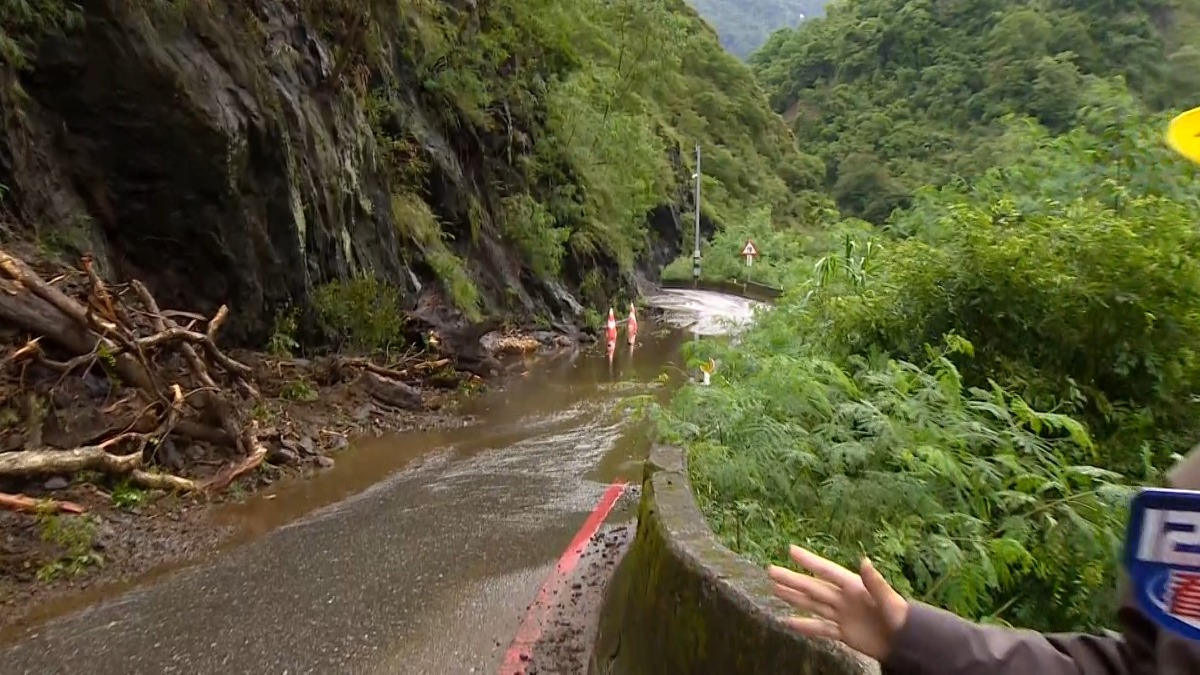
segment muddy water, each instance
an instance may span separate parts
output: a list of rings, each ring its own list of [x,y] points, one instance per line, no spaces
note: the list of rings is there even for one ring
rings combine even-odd
[[[722,331],[721,318],[744,321],[750,304],[738,298],[696,291],[669,291],[651,301],[667,310],[665,326],[643,319],[638,344],[631,348],[621,339],[611,354],[602,345],[552,358],[465,405],[479,424],[457,430],[404,434],[361,443],[337,456],[337,466],[313,478],[290,482],[216,515],[236,528],[238,546],[204,563],[155,578],[153,582],[54,623],[0,654],[3,673],[330,672],[485,672],[494,670],[536,589],[608,483],[616,479],[639,479],[647,441],[630,426],[620,402],[632,394],[668,391],[656,382],[663,372],[686,377],[674,364],[682,341]]]
[[[650,296],[649,303],[663,314],[658,321],[641,320],[636,345],[627,344],[624,324],[614,349],[599,345],[533,361],[525,376],[506,382],[500,390],[469,401],[462,410],[478,422],[458,429],[408,433],[359,441],[353,451],[340,455],[334,468],[311,478],[291,481],[242,503],[224,508],[217,519],[238,528],[234,540],[250,539],[364,490],[389,475],[422,460],[449,462],[504,449],[522,449],[522,461],[540,448],[550,449],[547,470],[577,474],[591,481],[638,480],[646,448],[642,435],[627,433],[626,415],[612,414],[621,398],[660,389],[664,393],[686,376],[678,365],[679,349],[685,340],[726,334],[750,320],[757,303],[740,297],[698,290],[672,289]],[[652,383],[665,373],[671,380],[664,386]]]
[[[364,440],[337,457],[336,466],[314,477],[286,482],[245,502],[224,508],[216,518],[237,528],[237,539],[253,538],[325,506],[340,502],[386,479],[387,475],[426,463],[459,465],[466,459],[477,458],[470,466],[504,471],[507,459],[496,451],[520,449],[522,464],[530,453],[544,454],[550,471],[582,475],[591,480],[609,482],[618,478],[636,478],[639,474],[637,434],[625,439],[625,416],[612,414],[620,398],[653,390],[648,384],[665,371],[677,380],[683,373],[669,367],[687,335],[675,328],[650,324],[643,318],[637,346],[618,343],[610,363],[604,345],[561,354],[530,364],[531,372],[462,405],[463,412],[478,421],[459,429],[415,432]]]

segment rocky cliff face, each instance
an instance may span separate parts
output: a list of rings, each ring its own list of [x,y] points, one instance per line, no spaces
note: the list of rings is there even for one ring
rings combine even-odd
[[[446,320],[462,315],[447,298],[445,275],[434,267],[429,246],[408,234],[414,227],[403,219],[433,213],[479,294],[474,320],[499,315],[572,319],[583,311],[574,294],[582,280],[581,260],[567,261],[562,280],[535,276],[492,224],[500,207],[496,185],[519,180],[516,166],[534,128],[526,119],[495,133],[443,128],[438,111],[430,111],[415,88],[396,91],[405,102],[403,117],[384,120],[414,141],[409,157],[428,166],[417,192],[426,204],[398,209],[377,120],[371,120],[370,100],[347,89],[376,75],[340,57],[345,49],[320,32],[300,1],[201,2],[202,10],[174,9],[170,3],[150,11],[126,0],[83,0],[79,27],[30,41],[37,67],[22,71],[0,64],[0,174],[3,239],[37,242],[46,251],[70,256],[92,249],[102,271],[113,278],[142,278],[164,305],[209,313],[224,302],[233,308],[227,339],[260,346],[269,335],[274,317],[284,306],[310,307],[313,289],[322,283],[372,274],[402,289],[407,308]],[[678,209],[664,205],[650,221],[651,245],[642,267],[648,273],[677,254],[681,236]],[[412,81],[400,44],[379,45],[399,81]],[[616,266],[600,258],[608,293],[634,284],[629,275],[615,276]]]

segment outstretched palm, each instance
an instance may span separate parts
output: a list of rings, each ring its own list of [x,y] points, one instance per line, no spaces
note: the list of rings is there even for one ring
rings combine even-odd
[[[800,547],[791,546],[789,555],[796,563],[811,572],[815,577],[776,566],[768,568],[768,575],[775,583],[774,591],[777,596],[799,610],[814,616],[789,618],[787,622],[791,628],[804,635],[834,639],[872,658],[884,660],[889,652],[893,636],[907,618],[908,602],[893,589],[864,557],[858,574]]]

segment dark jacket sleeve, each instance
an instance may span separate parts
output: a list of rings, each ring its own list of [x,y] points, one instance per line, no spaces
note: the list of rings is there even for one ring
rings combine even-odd
[[[1135,675],[1155,673],[1155,627],[1126,603],[1121,609],[1122,637],[1080,634],[1048,634],[975,624],[950,613],[922,603],[911,602],[907,621],[895,636],[891,652],[881,665],[884,675]]]
[[[881,665],[884,675],[1189,675],[1200,673],[1200,643],[1160,632],[1157,626],[1137,608],[1123,578],[1118,620],[1121,628],[1120,636],[1103,636],[1080,634],[1049,634],[979,625],[923,603],[911,602],[907,620],[894,637],[891,652]],[[1168,475],[1167,485],[1181,489],[1200,490],[1200,446],[1196,446]]]

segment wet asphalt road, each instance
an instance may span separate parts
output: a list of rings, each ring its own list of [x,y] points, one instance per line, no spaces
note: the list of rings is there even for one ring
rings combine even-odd
[[[483,426],[450,432],[378,440],[384,446],[362,451],[421,455],[419,459],[359,493],[205,563],[47,625],[0,654],[0,673],[126,675],[145,673],[495,673],[536,591],[611,480],[638,479],[646,445],[631,434],[617,404],[622,397],[643,391],[685,338],[678,333],[659,335],[643,321],[641,343],[631,355],[623,341],[610,365],[602,347],[559,360],[479,402]],[[699,295],[688,298],[684,305],[713,304],[717,312],[737,314],[742,303]],[[609,522],[632,519],[632,498],[625,498]],[[671,295],[682,318],[689,310]]]

